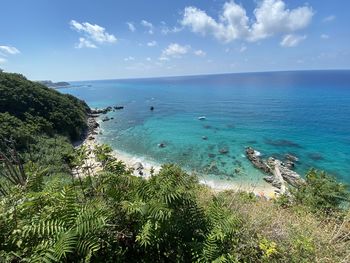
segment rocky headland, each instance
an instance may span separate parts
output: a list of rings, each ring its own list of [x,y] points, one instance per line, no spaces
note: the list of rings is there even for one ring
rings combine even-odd
[[[297,187],[305,183],[299,174],[292,170],[298,160],[298,158],[290,154],[286,154],[285,157],[286,161],[283,161],[270,157],[266,160],[262,159],[256,150],[251,147],[246,147],[246,156],[256,168],[262,171],[267,174],[263,179],[278,189],[278,193],[283,194],[288,194],[288,187],[290,186]]]

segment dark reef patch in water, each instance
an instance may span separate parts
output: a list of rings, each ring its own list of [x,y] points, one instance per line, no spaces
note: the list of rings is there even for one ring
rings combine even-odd
[[[324,160],[324,158],[321,154],[317,153],[309,153],[308,156],[308,158],[313,159],[311,160],[317,161]]]
[[[246,142],[248,143],[246,144],[257,144],[257,141],[255,140],[251,140]]]
[[[208,157],[211,158],[215,158],[216,156],[216,154],[210,153],[208,153]]]
[[[287,147],[302,148],[302,146],[296,143],[289,140],[282,139],[276,140],[269,139],[265,139],[265,143],[271,145],[281,147]]]

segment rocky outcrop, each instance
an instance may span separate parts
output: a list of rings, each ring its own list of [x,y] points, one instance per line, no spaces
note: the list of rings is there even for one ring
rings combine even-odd
[[[142,163],[141,162],[137,162],[133,165],[133,169],[139,174],[137,175],[143,175],[143,171],[144,167]]]
[[[81,140],[74,142],[74,145],[77,146],[81,144],[85,139],[90,140],[94,140],[96,135],[99,133],[98,130],[100,126],[96,119],[100,115],[96,114],[88,114],[87,117],[87,128],[84,133],[81,139]]]
[[[258,156],[256,151],[251,147],[247,147],[246,150],[246,154],[247,158],[251,161],[254,166],[259,169],[266,173],[270,173],[271,171],[269,166]]]
[[[113,108],[109,106],[109,107],[104,108],[100,109],[91,109],[91,113],[94,114],[105,114],[111,111],[112,111]]]
[[[297,187],[305,183],[303,179],[301,178],[299,174],[294,171],[293,171],[286,166],[286,164],[277,159],[270,157],[267,161],[270,167],[278,168],[283,179],[285,181],[290,185]]]
[[[246,152],[247,158],[251,161],[254,166],[259,169],[268,174],[268,176],[264,176],[264,180],[279,189],[280,194],[288,193],[288,188],[287,184],[292,186],[297,187],[305,183],[305,181],[301,178],[299,174],[292,170],[294,167],[294,162],[290,160],[291,158],[295,161],[299,160],[294,156],[290,155],[285,163],[279,160],[272,157],[265,161],[258,156],[256,151],[251,147],[247,147]]]

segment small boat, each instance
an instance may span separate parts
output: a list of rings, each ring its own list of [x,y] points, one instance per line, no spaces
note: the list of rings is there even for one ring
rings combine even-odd
[[[202,116],[198,117],[198,120],[205,120],[207,118],[205,116]]]

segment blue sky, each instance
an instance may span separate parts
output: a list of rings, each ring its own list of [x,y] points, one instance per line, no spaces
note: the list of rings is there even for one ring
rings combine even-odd
[[[127,1],[101,0],[84,1],[80,0],[0,0],[1,13],[0,18],[0,67],[7,71],[22,73],[31,79],[76,80],[165,76],[238,72],[316,69],[350,69],[350,20],[349,16],[350,0],[321,1],[317,0],[302,1],[298,0],[268,0],[202,1],[164,0],[160,1],[132,0]]]

